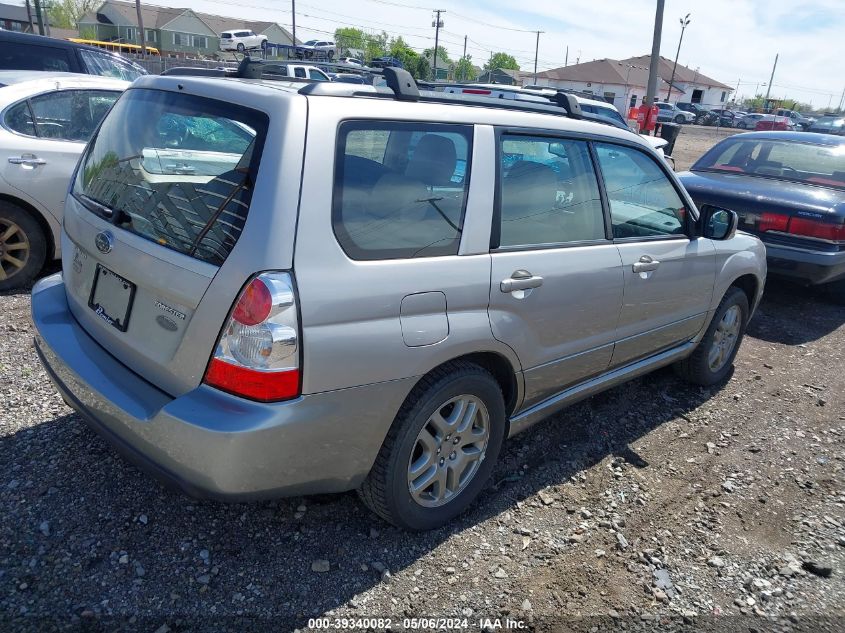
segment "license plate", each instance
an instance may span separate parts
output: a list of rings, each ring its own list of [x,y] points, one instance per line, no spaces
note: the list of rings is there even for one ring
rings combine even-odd
[[[136,289],[134,284],[101,265],[97,264],[88,306],[105,322],[123,332],[127,330],[129,318]]]

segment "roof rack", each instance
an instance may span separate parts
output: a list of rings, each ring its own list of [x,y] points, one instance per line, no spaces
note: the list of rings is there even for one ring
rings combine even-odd
[[[304,95],[318,96],[389,98],[393,100],[474,106],[560,115],[575,119],[585,119],[578,102],[573,95],[559,92],[548,96],[549,104],[531,101],[503,99],[490,99],[481,95],[451,94],[429,89],[453,84],[421,83],[426,90],[420,91],[420,87],[407,70],[395,67],[375,68],[366,67],[366,73],[384,77],[387,88],[364,85],[357,87],[353,84],[339,84],[287,76],[287,65],[294,62],[276,62],[246,57],[239,63],[237,70],[193,68],[173,68],[161,74],[166,75],[221,77],[231,77],[251,79],[274,79],[306,84],[297,92]]]

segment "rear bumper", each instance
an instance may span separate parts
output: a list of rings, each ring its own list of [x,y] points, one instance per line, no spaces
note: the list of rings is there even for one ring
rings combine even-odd
[[[769,274],[784,277],[788,277],[800,282],[811,285],[816,285],[845,279],[845,252],[829,252],[817,251],[773,245],[766,243],[767,261]]]
[[[60,273],[42,280],[32,291],[32,317],[37,331],[35,346],[43,365],[61,394],[90,426],[139,466],[193,496],[237,501],[292,495],[342,491],[357,488],[369,472],[395,414],[413,384],[414,378],[305,396],[283,403],[255,403],[203,385],[175,399],[142,379],[106,352],[75,320],[68,307]]]

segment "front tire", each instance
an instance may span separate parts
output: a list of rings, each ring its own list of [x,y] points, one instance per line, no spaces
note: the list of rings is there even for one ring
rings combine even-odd
[[[457,361],[436,369],[421,380],[408,397],[396,417],[369,474],[358,492],[365,505],[386,521],[408,530],[428,530],[442,526],[466,510],[482,490],[497,460],[505,434],[506,416],[502,391],[490,373],[475,364]]]
[[[241,42],[237,44],[236,48],[239,53],[244,53],[245,51],[245,47],[243,43]]]
[[[692,354],[675,365],[677,373],[686,380],[694,384],[709,386],[722,381],[729,373],[742,341],[748,321],[749,311],[748,299],[743,291],[736,287],[731,287],[726,293],[719,305],[703,337]]]
[[[44,266],[47,252],[47,239],[38,221],[23,209],[11,203],[0,201],[0,291],[23,287],[31,283]]]
[[[687,120],[681,115],[677,115],[674,120],[676,124],[682,124]]]

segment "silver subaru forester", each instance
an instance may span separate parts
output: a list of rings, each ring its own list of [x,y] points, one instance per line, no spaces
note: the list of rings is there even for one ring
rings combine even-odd
[[[663,161],[635,134],[582,119],[575,101],[548,106],[418,91],[410,76],[388,68],[389,88],[227,77],[162,76],[141,78],[120,97],[82,156],[68,196],[62,238],[63,272],[42,280],[33,290],[32,309],[39,357],[64,398],[89,424],[134,460],[194,495],[238,500],[358,489],[365,504],[387,521],[413,530],[438,527],[465,510],[485,485],[505,439],[580,399],[670,363],[694,383],[710,385],[726,378],[765,283],[765,252],[758,239],[736,231],[736,214],[716,207],[698,210]]]

